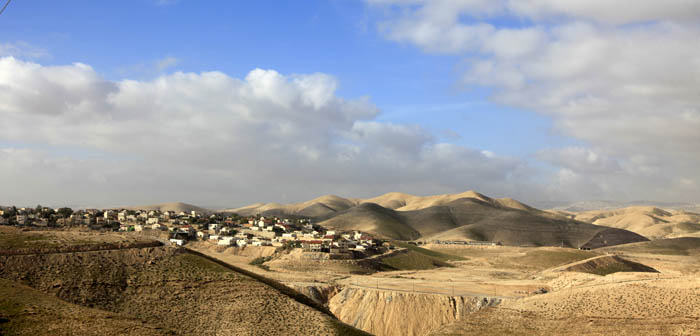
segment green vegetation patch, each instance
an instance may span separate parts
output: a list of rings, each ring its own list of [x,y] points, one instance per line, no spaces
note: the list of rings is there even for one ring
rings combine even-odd
[[[401,270],[419,270],[432,269],[440,267],[454,267],[454,266],[442,260],[414,251],[408,251],[407,253],[403,253],[382,259],[382,271]]]
[[[459,256],[443,253],[423,248],[410,244],[396,241],[392,242],[395,246],[408,249],[409,251],[414,252],[436,259],[443,261],[453,261],[468,260],[466,258]]]
[[[259,257],[254,259],[248,264],[253,265],[254,265],[258,267],[267,271],[271,271],[270,270],[269,266],[263,264],[266,262],[271,260],[272,258],[272,256],[267,256],[269,257]]]

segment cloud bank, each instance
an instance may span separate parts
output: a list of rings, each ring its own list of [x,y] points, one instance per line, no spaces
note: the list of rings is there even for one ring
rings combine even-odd
[[[569,199],[605,198],[618,199],[700,200],[700,105],[700,3],[693,1],[656,1],[620,0],[616,1],[578,0],[566,1],[544,0],[509,1],[414,1],[370,0],[369,4],[378,14],[377,30],[386,38],[400,43],[413,45],[429,53],[462,56],[459,75],[465,88],[490,88],[493,101],[552,117],[556,132],[579,140],[580,146],[543,149],[534,156],[555,170],[546,184],[552,193],[563,193]]]
[[[255,201],[297,201],[328,193],[352,196],[371,196],[392,190],[424,193],[461,191],[471,188],[504,195],[518,193],[529,168],[520,161],[453,144],[437,142],[434,136],[419,126],[376,121],[379,109],[366,97],[348,99],[337,96],[338,80],[323,73],[283,75],[273,70],[254,69],[242,80],[219,72],[186,73],[178,72],[145,81],[130,80],[110,81],[85,64],[46,66],[9,57],[0,58],[0,183],[3,187],[0,203],[112,205],[182,200],[207,205],[239,205]]]

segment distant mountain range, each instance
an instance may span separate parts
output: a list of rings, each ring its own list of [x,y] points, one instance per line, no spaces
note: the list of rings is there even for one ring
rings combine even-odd
[[[286,205],[277,203],[255,204],[240,208],[222,210],[242,215],[287,216],[310,217],[326,227],[342,230],[360,230],[384,238],[404,240],[459,240],[500,242],[507,245],[536,246],[599,247],[647,240],[646,238],[630,231],[585,223],[557,213],[542,211],[512,199],[506,198],[495,199],[473,191],[463,193],[428,196],[418,196],[400,193],[390,193],[368,199],[351,199],[330,195],[320,197],[310,201]]]
[[[165,211],[184,212],[189,213],[193,211],[200,213],[208,214],[213,212],[212,210],[181,202],[173,202],[171,203],[166,203],[150,205],[123,207],[124,209],[143,210],[155,210],[164,212]]]
[[[635,206],[651,206],[666,209],[690,211],[691,212],[700,212],[700,204],[695,204],[684,202],[671,202],[649,201],[642,200],[625,202],[623,201],[599,200],[590,200],[588,201],[583,201],[566,204],[553,204],[555,203],[545,204],[544,208],[573,212],[577,212],[597,210],[607,210],[625,208]]]
[[[579,212],[567,212],[559,210],[552,210],[556,213],[577,220],[594,224],[618,228],[632,231],[652,239],[687,237],[700,237],[700,214],[681,210],[663,209],[651,206],[629,206],[631,207],[601,210],[594,210]]]

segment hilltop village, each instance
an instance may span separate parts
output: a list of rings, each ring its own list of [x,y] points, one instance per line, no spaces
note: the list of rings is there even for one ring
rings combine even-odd
[[[181,246],[191,241],[206,241],[216,245],[225,247],[266,246],[289,248],[301,248],[306,252],[330,253],[332,258],[359,258],[384,252],[389,244],[370,235],[359,231],[341,232],[324,228],[308,219],[256,216],[240,216],[234,213],[221,213],[207,214],[195,211],[185,212],[125,209],[87,209],[74,211],[69,208],[53,208],[38,206],[34,208],[18,208],[14,207],[0,208],[0,225],[51,229],[56,228],[64,229],[69,228],[100,231],[139,232],[167,238],[171,244]]]

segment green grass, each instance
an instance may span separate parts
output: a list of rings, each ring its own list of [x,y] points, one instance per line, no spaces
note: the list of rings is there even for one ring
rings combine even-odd
[[[447,254],[427,249],[419,247],[415,245],[410,244],[396,241],[392,242],[395,246],[405,248],[410,251],[425,255],[442,261],[453,261],[468,260],[466,258],[459,256]]]

